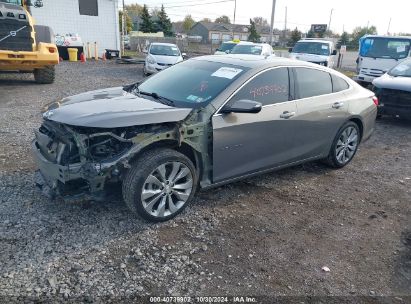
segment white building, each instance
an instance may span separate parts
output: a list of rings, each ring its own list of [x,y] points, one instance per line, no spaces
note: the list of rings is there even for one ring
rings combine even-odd
[[[90,42],[93,46],[95,41],[98,44],[99,56],[101,56],[105,49],[111,49],[120,50],[120,44],[119,20],[118,9],[118,0],[43,0],[43,7],[37,8],[31,6],[31,12],[35,20],[36,24],[50,26],[56,35],[78,34],[81,38],[83,43]]]

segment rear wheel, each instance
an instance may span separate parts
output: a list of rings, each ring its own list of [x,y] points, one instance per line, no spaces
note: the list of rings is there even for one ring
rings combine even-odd
[[[126,203],[130,210],[138,214],[145,219],[154,222],[159,222],[168,220],[178,215],[191,202],[196,190],[198,178],[196,170],[191,160],[182,154],[170,149],[161,149],[147,152],[138,159],[128,173],[123,183],[123,196]]]
[[[353,158],[357,151],[360,141],[360,137],[361,137],[359,128],[357,124],[351,121],[349,121],[340,129],[335,138],[326,161],[329,165],[335,168],[341,168],[347,165]]]
[[[34,76],[36,83],[41,84],[50,84],[54,82],[55,78],[55,67],[53,66],[46,66],[46,67],[39,69],[35,69],[34,72]]]

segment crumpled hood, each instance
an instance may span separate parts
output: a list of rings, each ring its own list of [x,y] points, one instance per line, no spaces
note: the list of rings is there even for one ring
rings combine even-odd
[[[87,127],[108,128],[126,127],[130,126],[180,121],[186,118],[193,109],[187,108],[175,108],[147,99],[138,97],[133,94],[124,91],[122,87],[113,88],[93,91],[80,94],[65,98],[58,102],[50,104],[43,116],[46,119],[70,125]]]
[[[406,91],[411,92],[411,78],[407,77],[394,77],[387,74],[384,74],[384,75],[378,78],[377,78],[373,81],[373,85],[377,87],[377,88],[386,89],[390,89]]]

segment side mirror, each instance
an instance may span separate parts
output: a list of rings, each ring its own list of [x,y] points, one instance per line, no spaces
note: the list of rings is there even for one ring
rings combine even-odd
[[[337,55],[337,50],[333,50],[332,55]]]
[[[226,50],[225,53],[228,54],[231,52],[230,50]]]
[[[233,113],[259,113],[262,109],[262,104],[258,102],[250,100],[238,100],[228,105],[224,106],[221,111],[221,113],[226,113],[224,114]]]
[[[182,55],[183,59],[186,59],[187,58],[187,54],[185,53],[180,54]]]
[[[289,50],[289,53],[292,53],[293,48],[289,48],[288,52]]]

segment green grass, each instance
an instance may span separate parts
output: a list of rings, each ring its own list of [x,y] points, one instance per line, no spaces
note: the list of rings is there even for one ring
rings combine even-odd
[[[337,70],[345,75],[350,78],[353,78],[356,74],[355,72],[342,69],[335,69]]]

